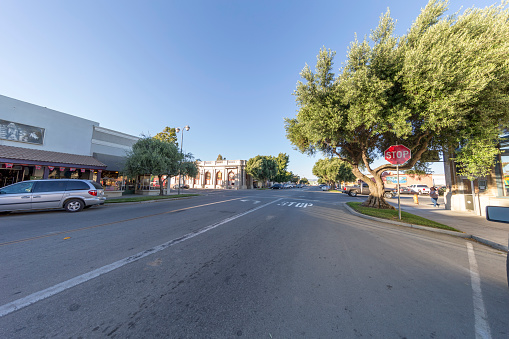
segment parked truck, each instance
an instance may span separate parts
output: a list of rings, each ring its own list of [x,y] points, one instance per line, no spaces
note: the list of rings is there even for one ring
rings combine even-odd
[[[357,196],[358,194],[369,195],[370,193],[369,185],[363,182],[359,185],[347,186],[343,187],[343,193],[345,193],[353,197]],[[395,196],[397,193],[396,189],[390,188],[384,188],[384,197],[389,199]]]

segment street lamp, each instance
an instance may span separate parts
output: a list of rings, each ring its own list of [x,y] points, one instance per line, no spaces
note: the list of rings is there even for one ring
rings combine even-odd
[[[184,130],[189,131],[190,127],[191,126],[187,125],[182,130],[181,138],[181,154],[183,157],[183,140]],[[181,178],[181,170],[182,160],[181,158],[181,163],[179,169],[179,176],[178,191],[178,195],[180,194]],[[175,130],[178,134],[181,130],[181,129],[177,127]]]

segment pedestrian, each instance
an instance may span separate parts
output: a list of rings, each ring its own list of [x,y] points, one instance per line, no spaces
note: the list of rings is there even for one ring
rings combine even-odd
[[[438,200],[439,195],[437,190],[436,187],[431,187],[430,192],[430,196],[432,201],[434,205],[434,207],[439,207]]]

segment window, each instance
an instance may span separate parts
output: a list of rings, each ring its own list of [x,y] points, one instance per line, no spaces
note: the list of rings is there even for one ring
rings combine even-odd
[[[217,172],[216,177],[216,182],[219,186],[220,185],[222,184],[222,174],[221,172]]]
[[[210,185],[211,183],[211,176],[210,172],[207,172],[205,175],[205,184]]]
[[[90,189],[89,185],[85,182],[76,180],[77,181],[72,180],[74,181],[69,181],[67,185],[67,191],[76,190],[88,190]]]
[[[93,182],[90,183],[97,189],[103,189],[102,185],[96,182],[91,181]]]
[[[34,183],[32,182],[22,182],[9,186],[5,187],[0,190],[0,194],[15,194],[30,193],[32,189],[32,187]]]
[[[54,180],[50,181],[40,181],[36,183],[34,188],[33,191],[34,193],[47,192],[51,192],[64,191],[66,190],[67,182],[65,181]]]

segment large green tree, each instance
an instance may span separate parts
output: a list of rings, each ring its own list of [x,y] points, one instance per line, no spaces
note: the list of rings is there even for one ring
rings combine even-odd
[[[277,163],[272,156],[266,156],[256,155],[258,156],[249,159],[246,165],[246,172],[261,183],[261,186],[264,187],[268,180],[272,180],[277,174]]]
[[[167,127],[165,127],[163,131],[156,134],[153,138],[166,142],[175,144],[178,147],[177,137],[175,128]]]
[[[352,172],[351,166],[346,162],[338,158],[330,158],[326,159],[321,159],[316,162],[312,170],[313,174],[322,179],[322,181],[332,186],[341,181],[350,182],[355,180],[355,176]]]
[[[132,147],[132,150],[128,152],[126,162],[124,166],[124,171],[128,176],[133,177],[149,174],[158,176],[160,189],[160,195],[163,195],[163,176],[169,175],[178,171],[182,157],[177,147],[174,143],[165,142],[154,138],[144,137],[136,142]]]
[[[492,150],[500,130],[509,125],[509,13],[505,3],[499,6],[482,9],[469,9],[460,14],[445,17],[448,2],[431,0],[421,12],[406,35],[399,37],[394,34],[395,25],[388,12],[381,16],[378,27],[362,41],[355,40],[350,46],[347,59],[337,76],[333,72],[333,60],[335,53],[324,48],[319,51],[315,73],[306,65],[301,74],[304,81],[298,83],[295,95],[299,110],[296,118],[286,120],[285,126],[289,140],[302,152],[310,154],[318,152],[337,157],[349,163],[355,176],[368,184],[371,193],[364,205],[379,208],[393,208],[383,199],[384,185],[380,175],[387,170],[395,170],[395,165],[385,164],[372,169],[373,160],[382,157],[385,149],[392,144],[404,144],[412,150],[412,159],[399,168],[407,171],[417,164],[436,157],[437,152],[456,148],[459,144],[484,146],[480,148],[471,147],[463,154],[469,159],[474,159],[479,149],[486,154],[485,147]],[[371,173],[374,182],[363,173],[362,168]]]

